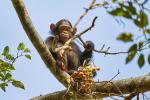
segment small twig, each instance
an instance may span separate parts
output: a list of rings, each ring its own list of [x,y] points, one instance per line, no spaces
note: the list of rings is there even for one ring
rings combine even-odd
[[[110,82],[117,77],[120,73],[119,69],[118,68],[118,73],[113,77],[108,81]]]
[[[105,45],[104,43],[100,50],[101,51],[104,49]]]
[[[91,10],[94,5],[96,1],[97,0],[93,0],[92,2],[82,15],[81,15],[75,24],[74,27],[78,27],[77,26],[79,23],[88,12],[90,10]]]
[[[123,96],[123,94],[119,88],[120,87],[116,86],[113,82],[109,82],[112,84],[116,87],[121,96]]]
[[[65,97],[68,93],[70,90],[71,85],[70,84],[67,88],[66,92],[63,96],[65,99]]]
[[[137,100],[141,100],[139,98],[139,92],[137,95]]]
[[[138,95],[140,93],[134,92],[128,95],[129,96],[124,96],[124,100],[130,100],[134,97]]]
[[[149,0],[144,0],[144,2],[139,5],[144,6],[148,1]]]
[[[76,35],[75,35],[66,42],[62,47],[57,48],[56,47],[54,51],[57,52],[63,49],[64,50],[70,48],[69,44],[74,40],[74,39],[79,38],[80,40],[83,44],[85,47],[85,44],[83,40],[81,39],[81,35],[82,35],[93,28],[95,26],[95,22],[97,18],[97,16],[95,17],[94,18],[92,22],[92,25],[80,33]]]
[[[143,92],[142,94],[143,96],[143,100],[145,100],[146,97],[146,100],[150,100],[149,96],[148,98],[147,96],[147,94],[146,96]]]
[[[22,53],[19,55],[19,51],[18,49],[17,55],[14,59],[11,64],[13,67],[13,65],[18,58],[22,56],[23,56]]]
[[[74,36],[74,38],[80,37],[82,35],[93,28],[95,26],[95,22],[98,17],[96,16],[95,16],[92,22],[92,25],[80,33]],[[81,42],[82,42],[82,41],[81,40]]]
[[[98,7],[103,7],[109,4],[108,2],[104,1],[105,2],[95,4],[92,8],[93,9],[100,8]]]
[[[117,74],[108,81],[106,81],[106,83],[102,85],[102,87],[106,85],[108,83],[109,83],[119,75],[120,73],[119,68]],[[96,81],[95,83],[97,83]],[[98,83],[99,83],[99,82],[98,81]]]

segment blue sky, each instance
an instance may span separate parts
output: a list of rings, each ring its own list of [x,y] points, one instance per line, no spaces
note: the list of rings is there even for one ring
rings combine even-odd
[[[0,13],[1,11],[0,18],[0,52],[7,45],[9,45],[12,53],[16,54],[16,50],[17,46],[20,42],[24,42],[27,47],[31,49],[32,60],[31,61],[24,58],[19,59],[15,64],[16,69],[13,73],[14,77],[24,83],[26,88],[26,90],[18,89],[10,85],[7,89],[6,93],[0,90],[0,100],[29,100],[29,98],[42,94],[46,94],[52,92],[64,89],[64,88],[55,78],[48,70],[37,52],[26,35],[23,29],[15,11],[10,0],[0,0]],[[83,7],[87,7],[91,0],[33,0],[24,0],[27,9],[33,23],[43,40],[49,35],[48,30],[49,32],[49,27],[50,23],[55,23],[59,20],[64,18],[70,20],[73,25],[84,11]],[[92,40],[95,44],[97,49],[102,47],[103,43],[110,48],[111,46],[110,51],[126,51],[131,44],[125,44],[116,40],[116,37],[120,32],[125,31],[133,32],[137,34],[141,32],[129,21],[125,20],[126,26],[124,27],[120,26],[110,15],[109,16],[103,8],[98,8],[98,9],[90,11],[88,14],[81,22],[78,26],[78,33],[90,26],[92,21],[95,16],[99,16],[96,22],[96,26],[90,31],[81,37],[85,40]],[[117,73],[118,69],[120,70],[121,74],[118,75],[116,79],[121,79],[128,78],[136,76],[144,75],[150,72],[150,66],[147,64],[141,69],[138,68],[137,63],[137,57],[134,61],[127,65],[125,65],[125,60],[126,56],[125,54],[117,55],[111,55],[105,56],[102,54],[94,53],[94,60],[95,64],[101,68],[95,80],[99,79],[102,80],[107,80],[111,79],[113,75]],[[147,6],[147,8],[150,4],[150,2]]]

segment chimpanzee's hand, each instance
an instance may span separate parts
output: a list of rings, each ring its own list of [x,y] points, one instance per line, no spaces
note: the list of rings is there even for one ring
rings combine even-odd
[[[92,51],[94,48],[94,43],[91,41],[86,41],[85,44],[85,50],[88,51]]]

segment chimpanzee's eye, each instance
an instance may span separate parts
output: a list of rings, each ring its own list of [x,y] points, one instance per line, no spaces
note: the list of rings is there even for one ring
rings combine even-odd
[[[70,31],[72,29],[68,26],[63,26],[59,27],[59,29],[60,33],[62,31]]]

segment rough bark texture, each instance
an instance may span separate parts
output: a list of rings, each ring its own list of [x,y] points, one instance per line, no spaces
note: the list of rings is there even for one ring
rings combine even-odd
[[[135,93],[135,92],[137,93],[141,93],[146,92],[150,90],[150,74],[148,75],[132,78],[121,80],[117,80],[110,82],[103,82],[95,83],[93,87],[93,97],[96,98],[101,98],[113,96],[122,96],[126,94]],[[41,96],[33,98],[32,100],[68,100],[66,99],[70,96],[66,94],[67,89],[62,91],[56,92]]]
[[[38,33],[35,29],[31,21],[27,11],[23,2],[23,0],[12,0],[13,5],[17,13],[21,23],[27,35],[38,52],[46,65],[54,75],[63,85],[67,87],[68,81],[66,81],[70,79],[70,76],[65,72],[58,69],[58,67],[56,67],[56,63],[54,59],[49,51],[49,50],[41,38]]]

